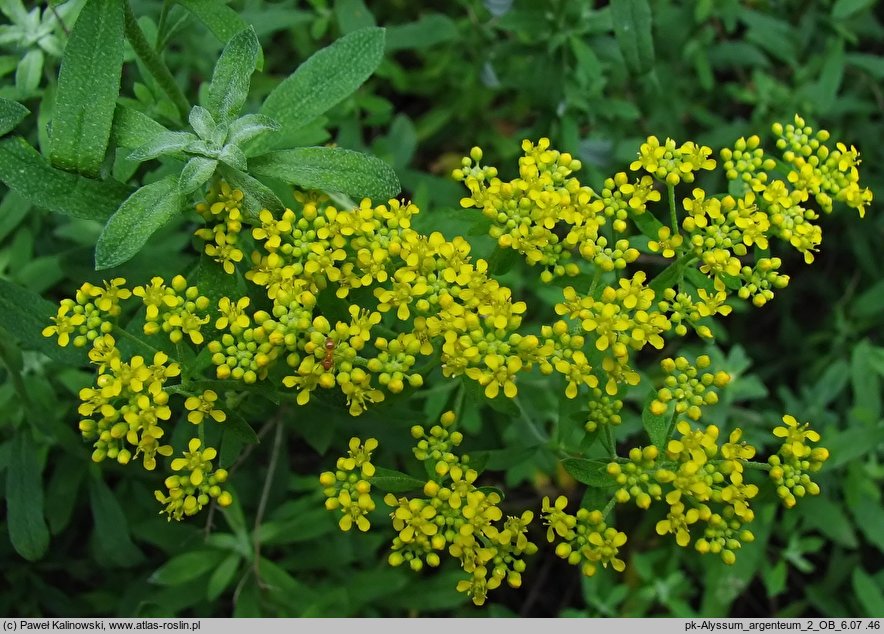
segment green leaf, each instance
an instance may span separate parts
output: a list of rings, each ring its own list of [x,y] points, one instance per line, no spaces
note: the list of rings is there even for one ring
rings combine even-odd
[[[23,56],[17,66],[15,78],[15,85],[20,95],[27,96],[31,95],[38,90],[44,63],[44,55],[41,49],[32,49]]]
[[[191,126],[200,140],[209,141],[217,133],[221,132],[215,119],[209,110],[200,106],[193,106],[188,116],[188,120]],[[222,144],[224,139],[221,139]]]
[[[650,5],[647,0],[612,0],[610,4],[614,29],[617,40],[628,69],[635,75],[642,75],[652,69],[654,64],[654,51],[652,33],[652,17]]]
[[[884,531],[879,530],[884,524],[884,510],[881,503],[882,495],[879,482],[866,473],[864,463],[853,460],[848,466],[847,476],[843,487],[846,505],[853,516],[855,525],[868,541],[876,546],[880,552],[884,552]]]
[[[197,190],[209,180],[213,175],[218,165],[218,161],[203,157],[197,156],[191,158],[184,167],[178,179],[178,189],[182,195],[187,195]]]
[[[254,30],[251,26],[230,38],[216,64],[211,82],[209,86],[205,106],[214,117],[218,123],[226,123],[233,119],[240,113],[248,95],[251,76],[255,69],[259,57],[260,45]]]
[[[837,20],[842,20],[850,17],[857,13],[874,5],[877,0],[837,0],[832,7],[832,17]]]
[[[116,101],[119,94],[124,42],[124,20],[123,3],[119,0],[88,0],[73,27],[61,62],[49,150],[51,162],[62,169],[97,177],[106,153],[113,121]]]
[[[322,507],[303,509],[292,519],[285,521],[277,520],[263,524],[257,533],[257,537],[262,544],[275,545],[281,545],[315,540],[318,536],[338,531],[337,518]]]
[[[70,523],[74,509],[78,501],[78,493],[88,466],[79,454],[67,453],[54,460],[54,471],[46,489],[46,517],[50,531],[54,535],[60,534]]]
[[[800,499],[797,508],[804,519],[806,525],[815,529],[836,543],[851,549],[857,548],[858,544],[856,535],[847,514],[842,506],[824,496],[813,496]]]
[[[241,556],[235,553],[228,556],[215,570],[209,579],[207,586],[207,599],[211,602],[216,600],[230,584],[233,580],[241,562]]]
[[[651,281],[648,285],[655,293],[656,297],[662,297],[663,289],[675,286],[682,277],[684,268],[681,260],[673,262],[657,275]]]
[[[230,433],[241,441],[246,444],[257,444],[259,439],[255,431],[242,415],[237,412],[231,412],[224,424],[225,433]]]
[[[567,472],[578,481],[592,487],[608,487],[614,485],[614,481],[607,471],[608,462],[604,460],[592,459],[594,460],[572,458],[562,460],[562,465]]]
[[[38,560],[45,554],[49,544],[49,532],[43,514],[43,490],[41,469],[37,454],[37,448],[27,433],[20,429],[13,439],[6,476],[7,520],[10,541],[15,549],[21,556],[30,561]]]
[[[371,484],[382,491],[393,493],[402,493],[417,490],[422,490],[426,482],[415,478],[407,474],[394,470],[377,467],[375,473],[369,480]]]
[[[845,58],[844,43],[843,39],[838,39],[832,50],[827,51],[818,81],[812,89],[811,93],[815,106],[822,111],[828,110],[836,100],[842,83],[845,67]]]
[[[218,169],[224,179],[233,187],[242,191],[244,195],[242,211],[247,218],[257,218],[261,210],[267,209],[277,214],[284,212],[285,206],[271,189],[259,181],[245,173],[223,164]]]
[[[362,153],[340,148],[310,147],[272,152],[253,159],[250,163],[250,170],[257,175],[273,178],[308,189],[317,189],[332,192],[340,192],[356,198],[366,197],[385,201],[400,192],[399,180],[392,168],[382,160]]]
[[[653,414],[650,409],[651,404],[656,394],[652,392],[647,399],[642,414],[642,420],[643,426],[652,444],[661,449],[665,448],[671,417],[666,414],[660,415]]]
[[[18,102],[0,98],[0,136],[5,135],[16,127],[30,112],[27,108]]]
[[[218,155],[218,160],[235,169],[245,172],[247,168],[247,158],[245,154],[238,146],[231,144],[227,144]]]
[[[114,180],[97,181],[56,169],[21,137],[13,137],[0,141],[0,179],[12,190],[29,200],[36,206],[75,217],[102,221],[110,217],[131,192],[130,188]]]
[[[261,108],[261,113],[277,120],[285,130],[291,131],[302,127],[354,92],[374,72],[383,57],[384,47],[384,29],[372,27],[348,34],[327,47],[315,53],[270,93]]]
[[[447,41],[451,41],[457,39],[459,35],[456,23],[450,17],[436,13],[421,16],[417,21],[406,24],[387,27],[386,51],[395,51],[407,49],[425,49]]]
[[[239,32],[252,27],[234,9],[217,0],[176,0],[177,3],[184,7],[206,26],[217,39],[222,42],[227,42]],[[263,55],[259,47],[258,69],[263,69]]]
[[[376,26],[376,22],[374,17],[366,6],[363,0],[336,0],[334,8],[336,18],[342,33],[347,34],[363,28]]]
[[[280,129],[279,124],[271,118],[260,114],[250,114],[239,118],[232,122],[229,127],[227,139],[228,143],[240,146],[257,137],[267,132],[276,131]]]
[[[181,196],[177,186],[177,177],[170,176],[141,188],[131,195],[108,221],[97,242],[95,256],[96,270],[111,268],[129,260],[140,250],[152,234],[180,212],[181,208]]]
[[[115,111],[111,140],[114,146],[132,149],[142,146],[157,136],[170,131],[161,124],[142,112],[119,104]]]
[[[867,616],[880,617],[884,612],[884,594],[878,582],[861,568],[855,567],[852,576],[852,585],[859,603],[863,608]]]
[[[56,314],[57,306],[41,297],[32,291],[0,278],[0,327],[19,341],[23,348],[40,351],[58,361],[69,364],[84,363],[84,352],[71,346],[64,348],[57,346],[55,338],[42,337],[42,329],[51,324],[50,317]]]
[[[881,418],[882,408],[882,398],[880,386],[880,379],[873,366],[874,347],[866,339],[855,346],[851,357],[850,368],[850,375],[854,400],[854,412],[868,423],[875,424]]]
[[[173,558],[160,567],[149,577],[148,581],[155,584],[172,586],[181,585],[199,577],[215,567],[225,557],[225,553],[221,551],[204,549],[187,552]]]
[[[128,567],[138,564],[143,558],[141,551],[135,546],[130,537],[127,519],[119,502],[107,485],[96,470],[89,482],[89,490],[90,500],[95,526],[94,542],[96,547],[110,563],[120,567]]]
[[[781,560],[773,567],[767,566],[762,568],[762,579],[769,597],[775,597],[784,591],[786,587],[788,569],[785,560]]]
[[[659,240],[659,229],[665,227],[657,218],[647,211],[640,214],[631,214],[630,217],[642,234],[653,240]]]
[[[160,156],[179,154],[193,143],[198,138],[191,133],[179,131],[167,131],[157,134],[148,139],[145,143],[131,151],[126,158],[131,161],[136,161],[141,162],[154,159]]]

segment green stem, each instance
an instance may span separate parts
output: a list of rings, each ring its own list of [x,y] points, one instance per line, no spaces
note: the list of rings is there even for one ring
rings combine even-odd
[[[602,273],[600,268],[596,267],[594,273],[592,281],[589,289],[587,295],[591,297],[595,291],[601,279]]]
[[[605,424],[604,426],[607,443],[609,447],[609,451],[612,458],[617,458],[616,448],[616,444],[613,432],[609,424]]]
[[[462,378],[461,382],[457,389],[452,406],[452,410],[455,414],[455,420],[460,423],[461,414],[463,410],[464,401],[465,401],[466,388],[463,382],[468,379]]]
[[[770,464],[746,460],[739,460],[745,467],[756,470],[766,471],[770,471],[772,467]]]
[[[164,0],[157,26],[157,45],[158,51],[162,51],[165,45],[166,35],[167,37],[166,31],[168,15],[170,7],[170,0]]]
[[[670,209],[670,219],[672,235],[676,235],[679,233],[678,218],[675,201],[675,189],[673,185],[667,184],[668,201]]]
[[[170,97],[181,115],[182,119],[186,119],[190,106],[187,100],[168,68],[150,44],[140,27],[130,5],[126,1],[125,5],[125,28],[126,36],[136,54],[156,80],[161,89]]]
[[[667,428],[667,432],[665,437],[666,441],[663,447],[659,447],[658,449],[665,452],[665,446],[671,438],[674,432],[675,428],[677,414],[674,410]]]
[[[278,459],[283,439],[283,424],[278,419],[276,426],[267,475],[264,482],[258,506],[253,531],[254,569],[257,580],[261,580],[259,567],[261,551],[260,530],[263,520],[271,488],[273,483]]]
[[[604,518],[606,519],[609,514],[613,509],[616,504],[616,498],[612,497],[602,512]]]
[[[517,406],[522,418],[526,425],[535,437],[543,444],[548,444],[550,439],[534,424],[521,404],[520,400],[517,397],[513,399],[513,403]]]

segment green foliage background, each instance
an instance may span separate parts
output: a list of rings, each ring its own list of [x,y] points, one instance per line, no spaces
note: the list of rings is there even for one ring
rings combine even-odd
[[[11,336],[0,336],[0,479],[6,499],[0,543],[0,614],[23,616],[402,616],[406,615],[509,616],[884,616],[884,551],[882,379],[884,375],[884,282],[879,261],[884,219],[875,202],[863,222],[845,213],[827,218],[821,252],[812,268],[789,256],[790,288],[761,310],[735,309],[710,353],[734,378],[709,422],[739,424],[756,445],[786,410],[815,423],[832,455],[819,479],[824,493],[785,513],[772,498],[758,501],[757,542],[744,548],[734,567],[680,548],[654,533],[655,512],[618,511],[618,526],[629,534],[626,573],[583,578],[544,547],[530,562],[521,591],[500,590],[482,611],[454,591],[457,570],[446,568],[419,576],[385,565],[385,531],[363,535],[342,534],[324,508],[316,479],[355,434],[388,438],[376,462],[402,468],[409,465],[409,426],[437,418],[452,393],[444,382],[354,419],[334,403],[312,402],[306,408],[284,409],[257,398],[246,398],[240,412],[262,439],[245,461],[236,459],[243,445],[222,445],[221,463],[234,471],[235,505],[225,511],[171,524],[158,517],[151,474],[112,465],[94,466],[76,431],[76,394],[91,378],[69,353],[0,319]],[[544,136],[584,161],[584,178],[593,186],[631,160],[641,139],[650,134],[719,147],[797,113],[863,152],[863,180],[880,198],[884,193],[884,151],[881,122],[884,111],[884,26],[875,0],[585,2],[562,0],[387,0],[233,1],[229,13],[208,10],[209,1],[192,0],[168,5],[166,61],[187,95],[210,76],[232,14],[253,25],[264,51],[263,71],[253,76],[248,108],[251,112],[297,64],[343,35],[374,24],[387,28],[385,57],[372,79],[301,134],[300,144],[328,143],[380,156],[396,170],[405,193],[422,208],[418,229],[469,235],[474,212],[459,210],[460,188],[448,175],[471,146],[481,145],[490,164],[515,165],[520,139]],[[56,302],[87,280],[97,281],[92,252],[103,225],[95,220],[55,215],[3,187],[0,205],[0,311],[18,315],[20,286]],[[582,491],[520,419],[478,400],[468,401],[463,425],[467,450],[492,450],[488,469],[515,507],[538,506],[539,498],[563,490],[576,502]],[[32,113],[16,130],[48,156],[53,150],[46,130],[60,86],[56,78],[64,33],[57,42],[0,43],[0,97],[22,102]],[[139,255],[115,271],[135,281],[189,270],[196,262],[186,218],[161,228]],[[129,45],[124,48],[123,102],[159,119],[174,118],[175,104],[137,73]],[[524,296],[539,318],[550,313],[552,299],[516,265],[501,280]],[[520,396],[525,417],[542,427],[560,407],[550,394],[526,382]],[[118,160],[106,169],[143,185],[166,175]],[[156,33],[161,3],[130,2],[149,38]],[[631,11],[637,31],[624,32],[616,11]],[[284,417],[285,437],[267,435],[274,417]],[[636,416],[624,423],[621,438],[642,432]],[[470,235],[479,256],[489,256],[493,244]],[[263,518],[256,507],[266,482],[270,493]],[[23,508],[25,532],[6,521]],[[45,320],[49,303],[33,308]]]

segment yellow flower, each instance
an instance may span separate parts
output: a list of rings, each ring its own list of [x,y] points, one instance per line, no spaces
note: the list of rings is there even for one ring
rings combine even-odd
[[[201,424],[207,415],[217,422],[222,422],[227,419],[224,411],[215,408],[215,403],[219,396],[212,390],[205,390],[200,396],[189,396],[185,401],[185,408],[189,410],[188,417],[188,421],[194,424]]]
[[[250,298],[246,295],[235,302],[227,297],[219,298],[218,307],[220,315],[216,321],[215,328],[219,330],[229,328],[235,334],[243,330],[248,327],[250,322],[249,317],[245,312],[250,303]]]
[[[805,423],[800,425],[794,416],[787,414],[781,417],[786,426],[775,427],[773,433],[776,437],[784,439],[784,449],[788,448],[792,454],[799,458],[811,452],[810,448],[805,445],[805,440],[809,440],[813,442],[817,442],[821,439],[819,433],[813,430],[809,429],[809,423]]]

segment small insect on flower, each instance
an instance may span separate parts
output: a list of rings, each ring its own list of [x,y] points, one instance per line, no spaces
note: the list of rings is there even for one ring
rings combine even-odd
[[[325,356],[322,362],[322,365],[325,370],[328,371],[332,369],[334,362],[333,356],[335,345],[334,341],[331,337],[327,337],[325,344]]]

